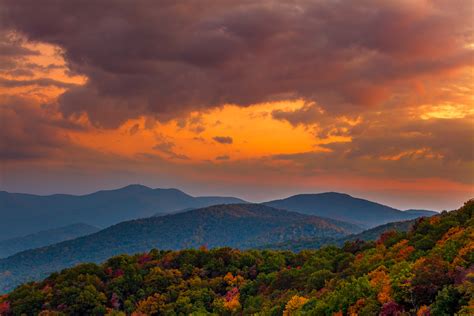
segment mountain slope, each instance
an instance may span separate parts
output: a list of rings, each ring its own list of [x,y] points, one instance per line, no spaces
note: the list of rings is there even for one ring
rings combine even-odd
[[[157,213],[166,213],[188,208],[197,208],[216,204],[239,203],[246,202],[240,199],[229,197],[193,197],[176,189],[153,189],[139,185],[131,185],[120,189],[100,191],[91,194],[79,196],[60,194],[46,196],[1,192],[0,193],[0,240],[22,236],[43,230],[59,227],[79,222],[101,227],[105,227],[123,221],[138,218],[151,216]]]
[[[378,238],[377,243],[355,242],[340,248],[334,246],[300,252],[259,250],[242,251],[230,248],[171,251],[154,250],[133,256],[123,255],[110,258],[101,265],[84,264],[52,274],[43,281],[25,284],[8,294],[0,296],[0,314],[11,315],[237,315],[459,315],[473,315],[474,287],[473,269],[474,255],[474,201],[469,201],[460,210],[438,214],[432,219],[419,219],[408,232],[387,234]]]
[[[417,219],[411,219],[413,220],[402,221],[389,223],[378,226],[353,235],[346,236],[340,239],[342,242],[347,241],[361,240],[366,241],[376,240],[381,235],[386,232],[392,231],[403,232],[408,232],[413,226],[416,223]]]
[[[367,241],[372,241],[377,239],[382,234],[389,231],[404,232],[408,232],[414,225],[417,219],[415,219],[406,221],[387,223],[361,232],[356,234],[353,234],[339,238],[327,237],[312,237],[296,240],[290,240],[274,244],[270,244],[259,247],[259,249],[288,250],[298,252],[307,249],[318,249],[324,246],[331,245],[343,246],[345,242],[358,240]]]
[[[94,233],[100,230],[99,228],[86,224],[78,223],[58,228],[42,231],[36,233],[21,237],[0,241],[0,258],[7,257],[24,250],[38,248],[83,236]]]
[[[359,198],[355,198],[350,195],[332,192],[327,193],[313,194],[302,194],[289,197],[285,199],[277,200],[266,202],[263,204],[273,207],[313,215],[349,222],[369,228],[390,222],[412,219],[420,216],[419,214],[415,214],[408,212],[404,212],[394,208]]]
[[[223,246],[243,248],[312,236],[327,237],[339,237],[361,230],[354,225],[292,212],[279,210],[258,204],[234,204],[213,206],[171,215],[134,220],[121,223],[108,228],[94,234],[42,248],[22,252],[8,258],[0,260],[0,290],[6,290],[19,283],[29,279],[42,277],[51,272],[82,262],[99,262],[113,255],[146,251],[152,248],[167,249],[179,249],[197,247],[206,244],[209,248]]]

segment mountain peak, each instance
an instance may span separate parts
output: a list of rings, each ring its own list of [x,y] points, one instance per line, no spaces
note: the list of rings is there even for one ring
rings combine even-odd
[[[306,193],[294,195],[289,198],[300,197],[309,197],[307,198],[314,197],[347,197],[351,198],[353,197],[349,194],[331,191],[330,192],[312,193]]]
[[[135,191],[141,191],[152,190],[151,188],[141,184],[132,184],[128,185],[117,190]]]
[[[382,204],[359,198],[344,193],[334,192],[324,192],[326,193],[306,194],[295,195],[284,199],[266,202],[265,205],[297,212],[330,218],[364,226],[368,228],[383,224],[388,222],[412,219],[421,216],[415,212],[405,212]]]
[[[155,189],[139,184],[131,184],[120,188],[104,190],[84,195],[59,195],[45,196],[5,193],[0,194],[0,214],[2,219],[0,223],[0,240],[23,236],[42,230],[65,226],[72,223],[83,222],[101,227],[109,226],[127,220],[152,216],[156,214],[170,213],[185,209],[196,208],[217,204],[235,203],[241,200],[234,198],[217,197],[199,198],[191,196],[175,188],[167,189]]]

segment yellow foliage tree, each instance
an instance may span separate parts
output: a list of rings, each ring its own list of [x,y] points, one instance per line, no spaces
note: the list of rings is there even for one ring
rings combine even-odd
[[[301,307],[308,302],[308,299],[304,297],[296,295],[294,295],[287,303],[285,307],[285,309],[283,313],[283,316],[289,316],[294,315],[295,312]]]
[[[238,290],[239,289],[235,287],[228,291],[224,299],[224,303],[223,304],[224,308],[232,312],[234,312],[241,308],[241,305],[239,300],[240,298],[240,294]]]
[[[229,272],[224,276],[224,280],[228,285],[233,286],[239,286],[243,283],[244,279],[243,277],[239,275],[235,276],[230,272]]]
[[[453,261],[453,265],[464,266],[468,266],[469,264],[470,259],[467,257],[471,254],[474,253],[474,241],[471,241],[458,251],[458,253],[456,257]]]
[[[449,229],[448,232],[445,233],[441,239],[437,241],[437,245],[443,246],[448,240],[458,239],[463,235],[465,231],[464,228],[457,226]]]
[[[136,311],[136,312],[145,314],[146,315],[158,314],[164,310],[164,307],[166,303],[166,299],[161,294],[157,293],[156,293],[152,296],[150,296],[144,300],[140,301],[137,306]],[[136,314],[136,316],[141,315],[143,314]]]

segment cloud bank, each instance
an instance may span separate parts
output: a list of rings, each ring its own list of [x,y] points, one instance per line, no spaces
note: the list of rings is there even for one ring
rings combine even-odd
[[[164,121],[195,110],[202,110],[228,103],[244,106],[265,101],[298,98],[317,102],[327,111],[333,113],[357,112],[362,108],[378,106],[382,104],[400,105],[408,93],[416,89],[416,81],[441,76],[472,63],[473,49],[468,47],[473,40],[472,26],[473,6],[469,1],[384,1],[366,0],[353,3],[325,0],[315,1],[297,0],[288,2],[274,1],[158,1],[57,1],[53,2],[1,0],[0,27],[21,32],[30,40],[50,43],[60,47],[71,71],[88,77],[86,86],[69,88],[60,98],[60,110],[66,115],[86,113],[95,125],[108,128],[116,127],[128,119],[148,114]]]

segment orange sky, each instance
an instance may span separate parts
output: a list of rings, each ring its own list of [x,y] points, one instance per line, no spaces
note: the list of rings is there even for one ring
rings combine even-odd
[[[1,55],[0,62],[14,61],[14,66],[0,68],[0,102],[5,133],[2,146],[2,172],[1,189],[41,193],[65,192],[80,193],[137,182],[157,187],[178,186],[193,194],[217,194],[238,195],[251,200],[265,200],[299,192],[344,191],[401,207],[422,207],[439,209],[455,207],[473,195],[474,85],[472,37],[465,36],[466,42],[446,41],[447,47],[437,48],[429,37],[424,48],[407,41],[405,51],[382,52],[387,43],[379,43],[378,51],[361,53],[349,63],[343,65],[333,64],[327,72],[306,80],[319,83],[313,100],[304,85],[305,69],[289,73],[285,86],[293,76],[298,77],[302,95],[280,91],[261,78],[263,87],[272,91],[271,97],[255,102],[222,102],[209,106],[184,107],[174,112],[166,108],[166,113],[156,107],[151,110],[141,105],[144,96],[156,97],[155,92],[143,92],[138,97],[126,95],[122,98],[105,103],[69,106],[70,94],[81,87],[103,89],[95,76],[106,68],[93,69],[93,63],[77,65],[70,47],[55,40],[56,44],[30,39],[27,30],[10,29],[0,34],[3,47],[14,47],[18,53]],[[404,65],[413,65],[396,75],[388,74],[369,82],[364,77],[348,82],[336,78],[349,78],[362,65],[367,77],[383,76],[372,69],[373,64],[384,57],[384,53]],[[418,53],[433,59],[455,56],[449,65],[429,65],[418,61]],[[433,7],[417,7],[421,15],[406,16],[408,24],[432,14]],[[255,82],[249,83],[249,91],[257,95],[260,74],[254,74]],[[342,83],[339,90],[323,89],[333,81]],[[46,177],[48,183],[38,188],[39,179]],[[106,118],[120,117],[109,124]],[[328,107],[331,102],[339,102],[337,107]]]

